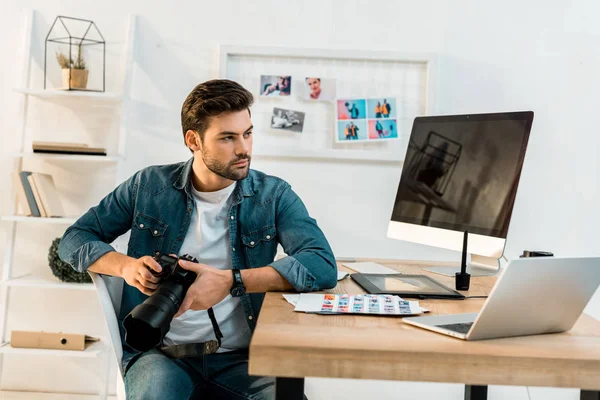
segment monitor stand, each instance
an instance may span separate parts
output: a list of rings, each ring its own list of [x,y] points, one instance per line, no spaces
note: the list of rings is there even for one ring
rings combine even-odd
[[[474,276],[491,276],[496,275],[499,271],[499,265],[498,259],[494,258],[480,256],[467,253],[467,267],[466,272]],[[423,267],[424,270],[446,276],[454,277],[456,273],[461,272],[460,264],[455,266],[435,266]]]

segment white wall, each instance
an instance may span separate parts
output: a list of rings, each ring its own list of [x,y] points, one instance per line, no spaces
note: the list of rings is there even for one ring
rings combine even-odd
[[[594,17],[600,12],[600,3],[593,1],[505,1],[499,2],[463,1],[326,1],[278,2],[265,0],[204,2],[182,1],[171,4],[155,1],[11,1],[0,3],[0,50],[4,61],[0,63],[0,125],[3,147],[16,148],[12,135],[18,124],[14,117],[20,97],[10,92],[21,65],[11,57],[20,47],[21,29],[20,9],[33,8],[41,11],[40,32],[44,33],[57,14],[94,19],[104,35],[116,42],[115,51],[124,43],[128,13],[140,14],[139,33],[143,41],[137,46],[132,91],[133,103],[124,177],[147,165],[178,161],[189,157],[182,145],[178,114],[183,99],[195,84],[217,76],[217,46],[221,44],[343,49],[364,49],[436,53],[440,56],[437,101],[438,113],[468,113],[528,109],[536,113],[507,245],[507,256],[514,259],[524,248],[549,250],[558,255],[600,255],[598,224],[600,220],[598,179],[600,167],[595,154],[600,145],[599,124],[600,91],[595,72],[600,70],[599,28]],[[400,171],[392,166],[332,162],[328,163],[276,160],[254,160],[253,167],[286,178],[299,193],[328,236],[337,256],[367,256],[421,259],[447,259],[458,256],[454,253],[385,239],[386,228]],[[397,393],[406,393],[406,398],[432,393],[437,398],[460,398],[460,386],[424,384],[378,384],[355,381],[314,380],[307,383],[312,398],[335,398],[334,393],[347,393],[344,398],[352,398],[363,389],[376,398],[397,398]],[[1,180],[4,188],[9,182],[10,161],[3,159]],[[600,298],[597,294],[587,311],[600,319]],[[1,212],[8,213],[8,195],[0,196]],[[121,80],[115,63],[109,82]],[[531,392],[532,398],[548,398],[550,392]],[[497,388],[497,398],[517,398]],[[81,390],[85,382],[71,382],[74,391]],[[351,207],[341,201],[350,195],[355,199]],[[21,387],[25,383],[13,381],[4,384]],[[55,387],[70,386],[63,378]],[[566,399],[575,392],[558,392]],[[0,240],[4,241],[5,229],[0,231]],[[524,388],[514,388],[523,397]],[[90,379],[80,374],[77,379]]]

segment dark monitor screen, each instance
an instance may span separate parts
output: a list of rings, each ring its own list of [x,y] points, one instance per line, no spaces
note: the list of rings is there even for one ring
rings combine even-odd
[[[402,222],[502,238],[506,238],[533,118],[533,112],[522,112],[449,116],[417,117],[414,122],[392,214],[392,221]]]

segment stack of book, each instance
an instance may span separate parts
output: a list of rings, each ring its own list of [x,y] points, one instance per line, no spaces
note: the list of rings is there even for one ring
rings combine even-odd
[[[32,144],[33,153],[69,154],[78,155],[91,155],[106,156],[107,154],[105,148],[89,147],[87,144],[79,143],[45,142],[41,141],[34,141]]]
[[[54,181],[51,175],[27,171],[15,171],[12,176],[19,204],[23,214],[27,216],[40,217],[63,217],[64,215],[62,204],[58,195]]]

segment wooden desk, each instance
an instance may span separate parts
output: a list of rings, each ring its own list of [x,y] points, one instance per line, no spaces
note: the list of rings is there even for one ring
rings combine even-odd
[[[600,400],[600,322],[586,315],[581,317],[572,330],[564,333],[469,342],[404,324],[399,317],[306,314],[293,311],[293,307],[278,293],[267,293],[250,346],[249,374],[277,377],[276,386],[277,398],[302,398],[305,377],[318,377],[466,383],[465,399],[486,399],[488,384],[502,385],[584,388],[581,399]],[[424,300],[419,303],[431,310],[431,315],[478,312],[486,299],[467,299],[463,300]],[[374,260],[402,273],[428,274],[449,287],[454,287],[453,278],[427,272],[421,269],[423,263]],[[471,290],[464,292],[467,296],[488,295],[498,277],[471,277]],[[348,277],[327,293],[359,294],[365,292]],[[349,270],[340,265],[340,270]]]

